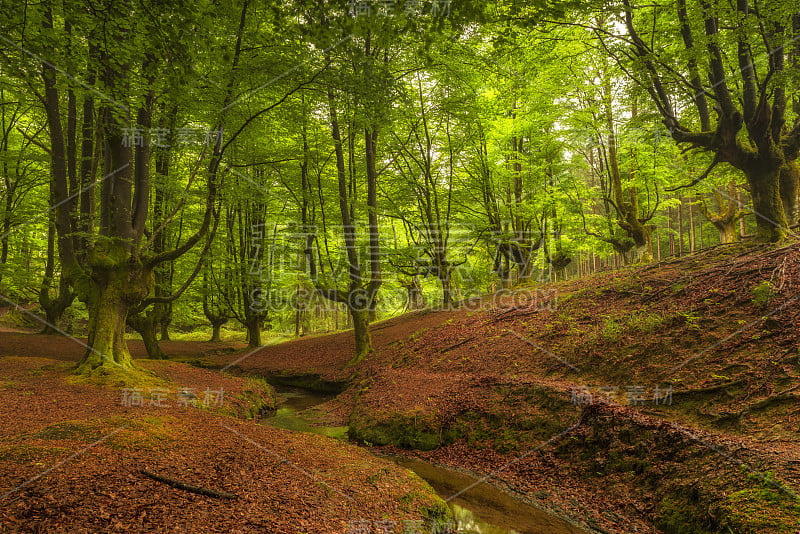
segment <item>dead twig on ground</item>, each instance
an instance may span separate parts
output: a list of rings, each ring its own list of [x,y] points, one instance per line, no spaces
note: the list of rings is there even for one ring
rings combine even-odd
[[[144,475],[155,480],[176,488],[211,497],[221,499],[233,499],[238,498],[238,496],[227,492],[193,485],[179,481],[175,479],[156,474],[142,468],[140,472]]]

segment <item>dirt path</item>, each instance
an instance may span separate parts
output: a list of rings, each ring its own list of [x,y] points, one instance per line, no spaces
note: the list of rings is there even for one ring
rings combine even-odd
[[[205,358],[203,363],[220,367],[234,363],[236,367],[248,372],[260,374],[283,373],[315,373],[328,380],[339,380],[348,378],[352,370],[346,368],[346,364],[352,358],[355,348],[352,330],[328,335],[308,336],[260,349],[241,351],[235,354],[218,353]],[[430,311],[418,312],[376,323],[371,326],[372,346],[380,353],[395,343],[467,315],[462,309],[453,311]]]

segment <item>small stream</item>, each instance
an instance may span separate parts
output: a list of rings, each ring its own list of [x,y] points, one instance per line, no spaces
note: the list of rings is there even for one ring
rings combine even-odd
[[[384,456],[400,466],[412,471],[425,480],[448,503],[454,516],[459,534],[586,534],[586,532],[562,519],[514,498],[489,484],[483,483],[476,484],[477,479],[466,474],[438,466],[425,461],[413,458]],[[318,393],[298,388],[283,386],[274,386],[280,400],[276,414],[267,421],[274,426],[294,431],[310,432],[340,439],[347,439],[347,426],[335,427],[315,426],[313,422],[313,413],[298,413],[332,399],[335,395]],[[467,487],[471,488],[454,498],[452,496]]]

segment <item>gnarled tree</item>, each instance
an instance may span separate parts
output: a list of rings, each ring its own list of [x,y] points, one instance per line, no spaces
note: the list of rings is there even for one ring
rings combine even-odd
[[[757,240],[773,242],[781,240],[787,235],[790,224],[797,223],[800,170],[796,161],[800,150],[800,123],[796,79],[800,25],[797,2],[756,3],[745,0],[723,3],[716,0],[700,0],[689,6],[685,0],[678,0],[674,6],[674,15],[668,17],[658,5],[634,6],[631,0],[622,0],[622,10],[629,45],[617,56],[632,79],[646,89],[677,143],[713,153],[713,160],[709,169],[691,183],[699,183],[718,163],[727,163],[743,172],[749,184],[757,226]],[[672,24],[672,29],[681,35],[682,50],[673,54],[662,40],[673,34],[663,24]],[[678,88],[688,99],[688,107],[674,103],[668,88]],[[635,60],[633,69],[621,58],[622,53]]]

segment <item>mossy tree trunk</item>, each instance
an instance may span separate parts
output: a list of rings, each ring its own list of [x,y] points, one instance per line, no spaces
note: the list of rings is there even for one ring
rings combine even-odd
[[[339,209],[342,221],[344,246],[347,257],[347,291],[323,286],[318,283],[315,262],[310,262],[309,268],[311,277],[319,293],[328,300],[346,304],[353,322],[355,345],[355,354],[349,364],[354,364],[360,361],[372,351],[369,328],[370,310],[375,304],[378,290],[382,282],[380,243],[378,227],[377,198],[377,184],[379,173],[376,168],[377,152],[377,144],[379,132],[378,126],[374,124],[364,128],[367,187],[366,204],[369,234],[368,266],[361,266],[356,241],[355,197],[356,193],[349,182],[337,112],[335,96],[331,88],[327,93],[331,131],[334,147],[339,197]],[[365,44],[367,57],[377,51],[370,48],[370,41],[368,37]],[[369,277],[364,275],[368,269]]]
[[[450,266],[446,264],[440,267],[439,277],[443,295],[442,304],[445,309],[449,308],[454,304],[452,282],[452,274]]]
[[[715,213],[710,211],[704,199],[698,195],[699,200],[698,205],[703,216],[711,222],[719,232],[720,243],[724,244],[733,243],[739,240],[736,226],[738,221],[747,213],[739,207],[739,197],[735,180],[731,179],[727,186],[727,191],[724,195],[718,190],[714,190],[713,195],[719,210]]]
[[[730,221],[721,221],[713,223],[719,234],[720,244],[728,244],[737,242],[738,238],[737,228],[735,222]]]
[[[153,359],[167,359],[168,357],[163,351],[158,341],[156,323],[154,314],[149,313],[145,315],[144,322],[144,327],[140,333],[148,355],[148,358]]]
[[[85,304],[89,313],[88,348],[75,370],[82,375],[100,368],[134,368],[124,337],[129,312],[140,312],[152,304],[168,305],[189,286],[197,270],[172,294],[147,298],[153,289],[153,268],[178,259],[206,237],[206,250],[213,237],[212,220],[219,221],[216,207],[217,177],[224,150],[242,130],[235,132],[224,146],[219,135],[209,155],[206,186],[205,213],[198,229],[170,250],[153,246],[164,226],[146,228],[151,209],[150,140],[132,141],[131,131],[147,132],[151,129],[153,108],[157,94],[177,94],[179,87],[162,87],[162,82],[171,78],[165,70],[175,44],[162,39],[145,50],[129,48],[139,38],[136,27],[118,21],[151,19],[153,14],[130,3],[106,3],[79,27],[71,28],[73,8],[46,0],[36,6],[41,32],[31,38],[66,44],[66,55],[78,65],[83,60],[88,84],[103,83],[103,105],[95,110],[91,92],[73,94],[72,85],[51,62],[42,61],[40,95],[46,116],[50,144],[51,200],[62,278]],[[219,109],[226,110],[233,97],[248,4],[247,0],[242,5],[229,82]],[[80,175],[77,171],[77,95],[84,97],[84,108]],[[155,340],[157,311],[149,316],[155,323],[147,329],[146,342]],[[88,46],[88,54],[71,54],[70,45]],[[103,179],[93,180],[96,168],[103,168]],[[220,132],[225,119],[222,115],[214,126]],[[66,100],[66,113],[60,108]]]
[[[790,227],[800,222],[800,164],[796,161],[791,161],[783,164],[780,169],[779,180],[779,185],[780,195],[786,221]]]
[[[157,315],[151,307],[148,311],[138,314],[134,314],[129,311],[127,318],[128,325],[140,334],[149,359],[166,359],[168,358],[161,348],[157,338]]]
[[[143,269],[141,264],[93,268],[93,276],[90,283],[87,307],[89,311],[88,338],[88,348],[76,369],[76,374],[88,374],[100,367],[111,366],[127,369],[135,368],[125,340],[125,335],[128,313],[132,305],[142,300],[152,288],[152,275]]]
[[[247,332],[248,348],[257,348],[262,345],[261,330],[261,317],[258,313],[253,313],[246,318],[245,325]]]
[[[213,321],[211,322],[212,330],[212,336],[209,342],[221,342],[221,327],[227,322],[227,318],[221,318],[223,319]]]
[[[350,313],[353,321],[355,345],[355,354],[349,363],[353,364],[360,361],[369,354],[372,350],[371,336],[369,328],[369,311],[364,309],[350,308]]]
[[[411,311],[423,308],[425,305],[421,285],[417,277],[414,276],[407,281],[401,283],[402,287],[406,290],[407,299],[406,310]]]
[[[758,162],[748,166],[745,174],[750,185],[754,214],[756,221],[756,240],[760,242],[776,242],[784,240],[788,232],[788,224],[781,196],[780,183],[781,165],[776,162],[762,162],[759,157]]]
[[[163,315],[159,324],[160,328],[160,341],[170,341],[169,328],[170,323],[171,325],[171,306],[169,306],[165,315]]]
[[[241,284],[240,293],[242,297],[240,316],[241,320],[247,331],[248,346],[253,349],[262,345],[261,326],[267,315],[268,303],[268,294],[262,285],[262,272],[253,271],[251,267],[251,261],[244,261],[240,268]],[[239,224],[239,248],[243,258],[254,258],[263,251],[263,230],[266,213],[266,205],[259,203],[249,203],[243,207],[241,204],[237,207]]]
[[[613,90],[609,65],[604,65],[600,73],[601,77],[602,107],[606,127],[607,145],[605,152],[607,163],[605,170],[608,174],[607,186],[605,181],[600,181],[603,188],[603,199],[609,230],[607,236],[586,232],[610,244],[622,258],[625,264],[652,262],[652,242],[650,237],[653,227],[649,222],[655,213],[655,207],[649,213],[644,213],[639,200],[639,188],[635,186],[636,166],[636,153],[634,147],[630,148],[628,178],[623,182],[617,142],[615,111],[613,104]],[[631,121],[637,118],[637,103],[634,97],[631,109]],[[598,25],[602,28],[606,22],[600,21]]]

